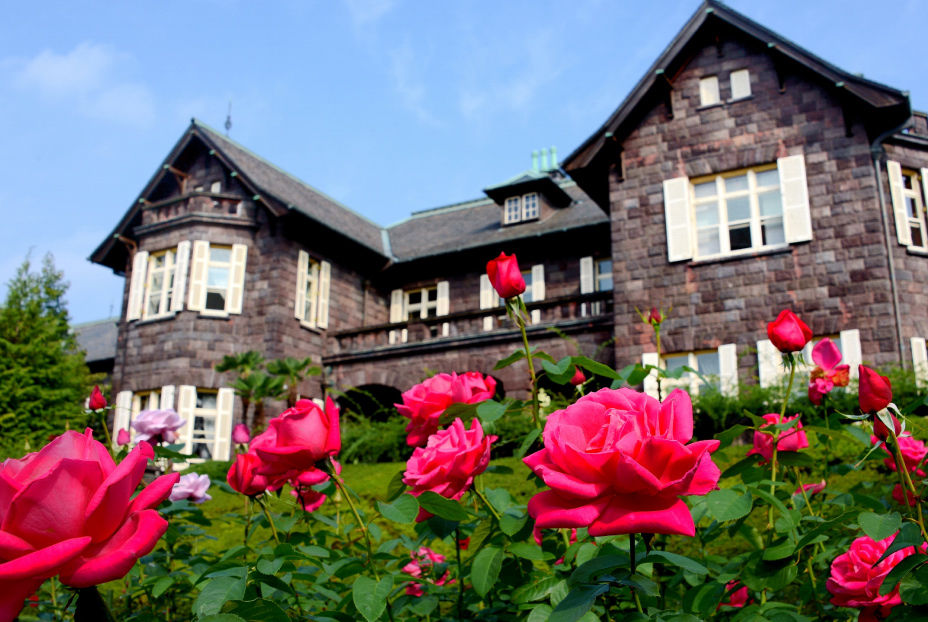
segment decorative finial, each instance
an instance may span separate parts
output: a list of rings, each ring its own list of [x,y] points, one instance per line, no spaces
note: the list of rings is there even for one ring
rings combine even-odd
[[[232,106],[232,102],[230,100],[229,105],[228,114],[224,126],[226,130],[226,136],[228,137],[230,131],[232,127],[231,110]]]

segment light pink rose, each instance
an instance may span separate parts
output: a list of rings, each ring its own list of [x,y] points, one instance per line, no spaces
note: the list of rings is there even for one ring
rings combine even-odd
[[[406,428],[408,445],[415,447],[423,446],[430,436],[439,430],[439,420],[446,409],[453,403],[473,404],[492,398],[495,393],[496,382],[491,376],[484,377],[477,372],[468,372],[463,375],[440,373],[411,388],[402,395],[403,403],[395,405],[399,413],[411,421]]]
[[[248,444],[250,440],[250,433],[247,426],[243,422],[233,427],[232,438],[233,443],[243,445]]]
[[[182,427],[185,423],[173,409],[142,411],[130,425],[137,431],[136,441],[148,441],[156,444],[162,441],[166,443],[173,443],[177,437],[175,432]]]
[[[588,527],[591,537],[642,532],[693,536],[696,530],[689,509],[680,496],[703,495],[716,488],[721,473],[709,454],[719,446],[717,439],[688,443],[693,436],[693,415],[690,395],[676,388],[662,403],[646,394],[624,388],[619,390],[604,389],[582,397],[574,404],[549,416],[543,432],[544,449],[525,458],[524,462],[551,488],[537,494],[529,501],[528,510],[539,528]]]
[[[447,571],[437,581],[432,577],[434,565],[444,563],[446,558],[426,547],[420,547],[418,551],[410,552],[412,561],[403,567],[402,571],[414,577],[426,579],[429,583],[437,586],[448,585],[455,583],[453,579],[449,581]],[[420,597],[424,594],[421,583],[411,582],[406,585],[406,594],[411,596]]]
[[[169,497],[170,501],[176,501],[184,499],[189,499],[192,503],[199,504],[212,499],[207,492],[211,483],[210,479],[206,474],[200,475],[193,473],[182,475],[179,480],[173,487]]]
[[[416,497],[426,491],[431,491],[451,499],[460,499],[471,486],[475,477],[483,472],[489,464],[490,456],[490,446],[498,437],[485,435],[478,419],[472,421],[470,430],[465,429],[463,422],[456,418],[448,429],[438,432],[429,438],[426,447],[414,449],[412,457],[408,460],[403,482],[411,487],[410,494]],[[419,522],[433,516],[421,507],[416,520]]]
[[[338,453],[341,447],[338,406],[328,397],[324,410],[310,400],[299,400],[294,407],[285,411],[270,421],[267,430],[252,441],[249,451],[257,454],[262,462],[257,469],[258,474],[274,479],[288,479],[303,471],[314,469],[317,462]]]
[[[169,525],[155,509],[169,494],[180,474],[164,475],[156,479],[133,498],[153,451],[149,443],[139,443],[118,466],[103,445],[92,438],[92,431],[88,428],[84,434],[68,430],[40,450],[21,459],[7,459],[0,467],[0,585],[0,620],[12,619],[22,607],[24,598],[37,589],[45,579],[58,574],[63,583],[77,589],[123,578],[138,559],[152,550]]]
[[[777,451],[796,451],[809,447],[808,441],[805,433],[802,429],[802,423],[800,422],[788,430],[780,431],[777,446]],[[772,459],[773,447],[773,435],[755,431],[753,449],[748,452],[747,456],[758,454],[762,456],[764,461],[768,462]],[[762,427],[783,423],[787,423],[798,418],[798,414],[791,417],[785,416],[781,419],[778,413],[768,413],[762,417],[767,422]]]
[[[886,617],[894,606],[901,604],[897,586],[888,594],[880,596],[879,589],[886,575],[903,559],[914,552],[911,546],[890,555],[876,566],[877,561],[893,541],[894,535],[877,542],[866,536],[855,539],[847,552],[837,557],[833,562],[831,568],[831,575],[826,582],[826,587],[833,596],[830,602],[838,606],[862,608],[861,619],[873,619],[878,609],[881,617]],[[925,544],[919,548],[924,552]]]

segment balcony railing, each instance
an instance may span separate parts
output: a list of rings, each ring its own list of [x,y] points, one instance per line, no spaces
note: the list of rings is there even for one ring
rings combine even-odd
[[[503,307],[460,312],[438,317],[370,326],[330,333],[332,349],[324,359],[325,363],[336,363],[363,353],[377,353],[428,345],[440,348],[463,342],[495,341],[511,339],[517,332],[517,326],[507,316]],[[562,329],[576,329],[610,324],[612,320],[613,294],[609,291],[550,299],[527,305],[531,317],[530,332],[540,332],[552,326]]]

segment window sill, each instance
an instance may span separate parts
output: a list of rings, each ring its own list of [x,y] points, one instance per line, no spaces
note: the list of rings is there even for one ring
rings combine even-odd
[[[727,104],[737,103],[754,99],[756,97],[752,94],[743,97],[737,98],[732,98],[727,100]]]
[[[746,252],[721,256],[715,256],[691,260],[688,265],[696,266],[740,260],[746,258],[759,257],[784,253],[791,252],[793,246],[788,244],[780,246]]]
[[[176,315],[176,312],[171,312],[171,313],[162,315],[139,319],[133,321],[134,325],[138,326],[151,324],[173,319]]]
[[[928,249],[921,247],[908,246],[907,249],[908,254],[918,256],[924,257],[928,257]]]
[[[228,312],[208,311],[200,311],[199,316],[200,318],[213,319],[228,319],[230,315]]]
[[[315,325],[310,324],[302,320],[298,320],[302,328],[317,334],[323,334],[324,331],[322,329]]]
[[[701,112],[707,110],[724,106],[726,102],[720,101],[719,102],[708,104],[701,105],[694,109],[698,112]]]

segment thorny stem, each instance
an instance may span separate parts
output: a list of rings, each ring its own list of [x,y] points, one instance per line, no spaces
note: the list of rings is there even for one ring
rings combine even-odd
[[[261,506],[270,526],[274,539],[277,544],[281,544],[280,543],[279,537],[275,526],[270,514],[267,504],[266,499],[262,499],[259,503]]]
[[[331,473],[332,479],[345,498],[364,536],[368,552],[368,561],[377,581],[379,581],[380,577],[373,560],[373,552],[368,528],[361,518],[358,512],[349,492],[340,476],[336,471],[336,467],[331,457],[329,459],[332,469]]]
[[[636,549],[635,534],[631,533],[629,536],[630,569],[632,576],[634,576],[636,569]],[[638,593],[634,587],[629,587],[634,600],[638,612],[644,614],[644,612]]]
[[[483,503],[498,521],[501,519],[501,516],[483,494],[476,488],[472,488],[471,490]]]
[[[542,428],[539,418],[539,407],[537,381],[532,357],[528,340],[523,312],[527,315],[527,310],[521,298],[517,298],[511,311],[519,327],[521,334],[530,376],[532,396],[532,413],[535,426],[538,430]]]
[[[794,467],[793,470],[800,490],[801,490],[803,498],[811,516],[815,517],[816,515],[812,508],[808,495],[802,483],[798,469],[799,468]]]

